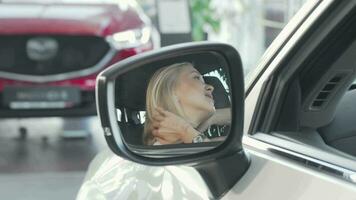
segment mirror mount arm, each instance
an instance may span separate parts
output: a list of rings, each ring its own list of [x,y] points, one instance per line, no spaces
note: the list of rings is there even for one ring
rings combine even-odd
[[[207,185],[211,193],[213,199],[219,199],[223,196],[238,182],[248,169],[250,164],[250,159],[248,155],[245,151],[241,150],[241,151],[231,155],[216,159],[216,160],[195,165],[194,167],[199,173]]]

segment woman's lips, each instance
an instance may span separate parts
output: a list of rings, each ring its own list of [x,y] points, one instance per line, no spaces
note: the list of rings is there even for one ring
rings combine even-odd
[[[213,98],[212,94],[207,93],[204,95],[210,98],[213,99]]]
[[[208,98],[214,103],[214,100],[212,94],[206,94],[204,95]]]

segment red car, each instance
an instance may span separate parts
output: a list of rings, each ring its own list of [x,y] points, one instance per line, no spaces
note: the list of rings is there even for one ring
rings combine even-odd
[[[96,0],[44,1],[24,1],[9,0],[0,2],[0,117],[76,116],[96,115],[94,94],[95,86],[95,79],[98,73],[110,65],[135,54],[153,49],[155,45],[154,39],[157,34],[150,21],[133,1],[119,0],[104,1]]]

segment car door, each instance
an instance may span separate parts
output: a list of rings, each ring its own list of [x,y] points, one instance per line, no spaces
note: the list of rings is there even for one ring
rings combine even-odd
[[[335,12],[332,19],[340,19],[352,10],[353,5],[341,5],[336,2],[326,1],[319,2],[313,11],[298,28],[289,39],[284,40],[285,44],[280,46],[280,52],[273,54],[266,54],[267,59],[263,60],[260,66],[260,70],[255,70],[255,76],[247,84],[247,94],[245,102],[245,109],[250,108],[251,112],[245,112],[245,132],[244,143],[246,148],[252,154],[251,174],[247,172],[242,180],[235,185],[225,197],[227,199],[239,198],[244,199],[354,199],[356,190],[355,183],[355,171],[349,167],[354,162],[355,158],[339,152],[335,155],[334,150],[327,147],[310,146],[314,147],[307,150],[302,147],[308,145],[309,140],[291,140],[288,137],[288,143],[279,137],[267,133],[266,122],[274,120],[260,115],[268,115],[260,110],[265,109],[264,104],[268,104],[266,100],[260,97],[267,96],[272,99],[272,93],[279,85],[275,82],[281,74],[275,73],[282,68],[292,67],[284,63],[286,57],[293,61],[293,56],[298,55],[298,50],[294,50],[299,45],[304,45],[311,36],[304,37],[307,32],[317,29],[317,20],[319,25],[324,17],[326,18],[325,13],[330,13],[330,6]],[[329,31],[320,31],[318,34],[319,40],[327,35]],[[340,20],[331,26],[331,21],[329,17],[329,27],[330,33],[334,26],[340,25]],[[337,160],[346,157],[349,159],[344,162],[337,162]],[[263,118],[260,122],[261,126],[257,128],[258,118]],[[283,99],[283,95],[279,93],[276,98]],[[324,157],[315,155],[319,153],[325,153]],[[293,89],[293,81],[287,86]],[[329,152],[319,151],[323,149],[331,150]],[[253,165],[254,158],[258,164]],[[303,52],[310,50],[304,47]],[[325,159],[325,157],[333,157],[333,159]],[[276,100],[274,103],[269,103],[270,105],[277,104]],[[281,117],[282,113],[275,115]],[[287,106],[295,106],[295,104],[291,104]],[[294,65],[295,68],[301,67]],[[292,56],[289,52],[293,52]],[[296,94],[293,98],[297,98]],[[289,114],[292,115],[292,110]],[[337,14],[335,10],[339,11]]]
[[[356,190],[353,182],[354,172],[346,166],[329,162],[313,155],[320,152],[319,148],[302,149],[305,144],[295,141],[283,141],[279,138],[262,132],[258,125],[259,113],[267,107],[268,102],[261,98],[273,90],[275,85],[272,78],[281,66],[282,62],[287,56],[290,60],[294,49],[305,43],[306,39],[315,29],[316,24],[320,22],[320,17],[324,17],[331,12],[332,6],[336,6],[338,11],[342,10],[340,17],[347,15],[347,8],[351,8],[353,3],[339,3],[331,1],[318,1],[307,4],[297,18],[291,22],[272,45],[265,55],[259,67],[247,82],[246,88],[243,147],[248,154],[250,164],[246,172],[230,187],[226,187],[219,195],[213,194],[217,191],[211,189],[208,175],[200,174],[193,168],[188,166],[161,166],[157,167],[142,165],[120,158],[108,151],[99,156],[92,163],[84,183],[78,195],[78,199],[100,198],[105,199],[205,199],[213,198],[234,199],[355,199]],[[228,167],[231,176],[238,172],[239,164],[230,160],[219,167]],[[228,179],[228,174],[218,174],[216,176],[222,176],[212,181]],[[224,182],[212,182],[217,184],[223,187]],[[270,120],[266,119],[259,123]],[[336,156],[330,154],[331,158]]]

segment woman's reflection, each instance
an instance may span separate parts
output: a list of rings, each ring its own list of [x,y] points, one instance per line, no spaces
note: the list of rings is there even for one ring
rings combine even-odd
[[[191,63],[178,63],[160,69],[154,74],[149,83],[146,96],[146,120],[144,130],[144,144],[151,145],[187,143],[193,143],[210,141],[204,132],[208,129],[211,124],[222,123],[226,122],[230,123],[230,109],[223,109],[220,111],[215,111],[214,101],[212,93],[214,89],[213,86],[206,84],[202,76],[194,67]]]

